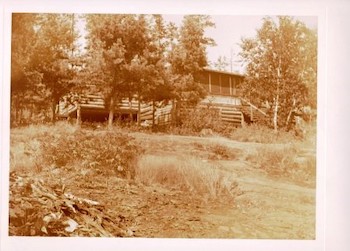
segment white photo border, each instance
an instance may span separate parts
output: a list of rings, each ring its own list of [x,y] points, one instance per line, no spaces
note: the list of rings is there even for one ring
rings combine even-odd
[[[165,250],[222,250],[323,250],[325,238],[325,182],[326,144],[326,114],[327,108],[326,65],[326,42],[327,4],[316,4],[316,1],[268,1],[212,1],[208,0],[196,1],[161,1],[157,0],[139,1],[128,0],[118,1],[68,1],[6,1],[2,2],[2,14],[0,18],[3,22],[3,28],[1,53],[2,83],[0,87],[1,107],[1,209],[1,231],[1,250],[121,250]],[[103,13],[186,14],[231,15],[282,15],[305,16],[318,16],[318,82],[317,175],[316,204],[316,240],[256,240],[246,239],[242,240],[190,239],[107,238],[103,238],[21,237],[8,237],[8,229],[9,169],[10,99],[11,27],[11,15],[16,12],[53,13]]]

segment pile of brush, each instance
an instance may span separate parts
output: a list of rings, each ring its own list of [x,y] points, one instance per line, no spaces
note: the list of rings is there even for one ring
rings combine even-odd
[[[71,193],[67,192],[65,186],[61,184],[50,185],[43,180],[38,178],[18,176],[14,171],[10,175],[10,190],[9,213],[10,218],[9,227],[9,234],[15,236],[70,236],[111,237],[132,237],[134,233],[125,226],[125,217],[120,215],[116,218],[108,215],[103,205],[96,201],[82,198],[75,196]]]

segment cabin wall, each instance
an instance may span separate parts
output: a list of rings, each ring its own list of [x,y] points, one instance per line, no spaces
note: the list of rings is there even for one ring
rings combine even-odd
[[[204,71],[199,75],[195,76],[195,80],[202,84],[202,85],[207,92],[212,95],[231,96],[238,96],[239,94],[239,89],[240,85],[243,81],[243,77],[242,76],[225,73],[208,71]]]
[[[201,84],[208,93],[207,97],[200,102],[200,105],[205,106],[212,105],[220,109],[223,119],[239,124],[242,119],[242,101],[239,95],[239,91],[240,85],[243,81],[243,76],[217,71],[205,70],[200,74],[195,76],[195,80]],[[80,99],[80,106],[82,119],[92,120],[98,118],[102,120],[106,120],[108,116],[109,112],[105,105],[102,95],[93,94],[91,95],[83,95]],[[154,111],[155,124],[165,124],[170,123],[172,115],[173,108],[172,104],[166,104],[153,108],[152,104],[141,103],[140,121],[147,121],[152,120]],[[138,102],[135,98],[130,103],[128,99],[124,99],[116,105],[115,110],[116,118],[123,119],[122,117],[129,118],[129,114],[133,114],[134,120],[136,120],[138,112]],[[58,107],[58,116],[63,118],[76,116],[77,104],[70,104],[67,99],[63,98]]]

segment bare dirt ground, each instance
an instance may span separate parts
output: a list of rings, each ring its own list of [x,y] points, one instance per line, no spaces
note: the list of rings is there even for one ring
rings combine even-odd
[[[219,137],[207,137],[178,136],[157,134],[133,133],[132,135],[146,150],[145,155],[178,156],[195,156],[205,162],[209,162],[219,169],[234,175],[237,182],[239,191],[234,199],[204,199],[192,193],[188,193],[175,189],[169,189],[156,184],[148,186],[136,181],[118,178],[114,176],[96,175],[90,175],[89,170],[72,171],[61,168],[49,167],[43,169],[37,177],[49,182],[59,181],[64,184],[71,193],[77,196],[97,201],[102,204],[110,216],[125,226],[128,231],[127,236],[136,237],[196,238],[283,239],[315,239],[315,182],[291,182],[284,178],[270,176],[253,166],[246,158],[263,144],[238,142]],[[225,146],[234,153],[234,157],[228,159],[218,157],[208,152],[206,147],[214,144]],[[303,154],[315,155],[315,150],[305,144]],[[22,176],[30,176],[30,173],[16,173]],[[276,149],[283,146],[275,144]]]

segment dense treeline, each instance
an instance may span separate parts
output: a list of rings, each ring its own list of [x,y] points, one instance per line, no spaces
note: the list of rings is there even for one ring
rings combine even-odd
[[[14,13],[12,19],[11,102],[11,126],[49,121],[55,122],[55,108],[61,96],[71,93],[71,102],[79,101],[79,96],[73,93],[100,93],[104,98],[106,107],[109,111],[109,125],[115,117],[114,106],[122,99],[135,99],[157,105],[160,101],[171,102],[177,107],[194,105],[207,94],[195,80],[195,76],[205,67],[209,65],[206,53],[206,47],[216,45],[213,39],[205,36],[205,29],[216,26],[208,15],[185,15],[179,28],[172,22],[166,22],[161,15],[136,15],[88,14],[84,15],[68,14],[32,14]],[[276,130],[281,127],[288,127],[292,119],[292,114],[308,106],[315,109],[317,102],[317,35],[316,31],[308,29],[304,24],[289,17],[279,17],[275,19],[269,17],[262,19],[262,24],[255,37],[242,39],[240,55],[246,64],[246,77],[242,90],[245,98],[257,105],[264,104],[270,107],[271,124]],[[86,49],[82,51],[78,43],[79,33],[76,23],[82,20],[86,23]],[[225,59],[221,58],[216,65],[220,70],[225,64]]]
[[[88,35],[86,53],[80,55],[77,46],[78,33],[75,24],[77,19],[73,14],[14,14],[12,30],[12,58],[11,125],[18,125],[24,123],[48,120],[55,121],[55,108],[59,100],[64,94],[77,92],[81,93],[96,92],[103,94],[109,110],[109,123],[113,123],[114,105],[122,98],[136,98],[141,101],[156,102],[163,100],[176,100],[180,104],[184,101],[194,103],[204,96],[206,92],[194,81],[194,76],[208,64],[206,57],[206,47],[214,44],[213,39],[204,37],[205,28],[214,26],[209,16],[197,15],[185,16],[181,27],[176,27],[174,23],[166,23],[160,15],[118,15],[94,14],[81,16],[86,22],[86,27]],[[74,100],[79,99],[76,95],[72,95]]]

